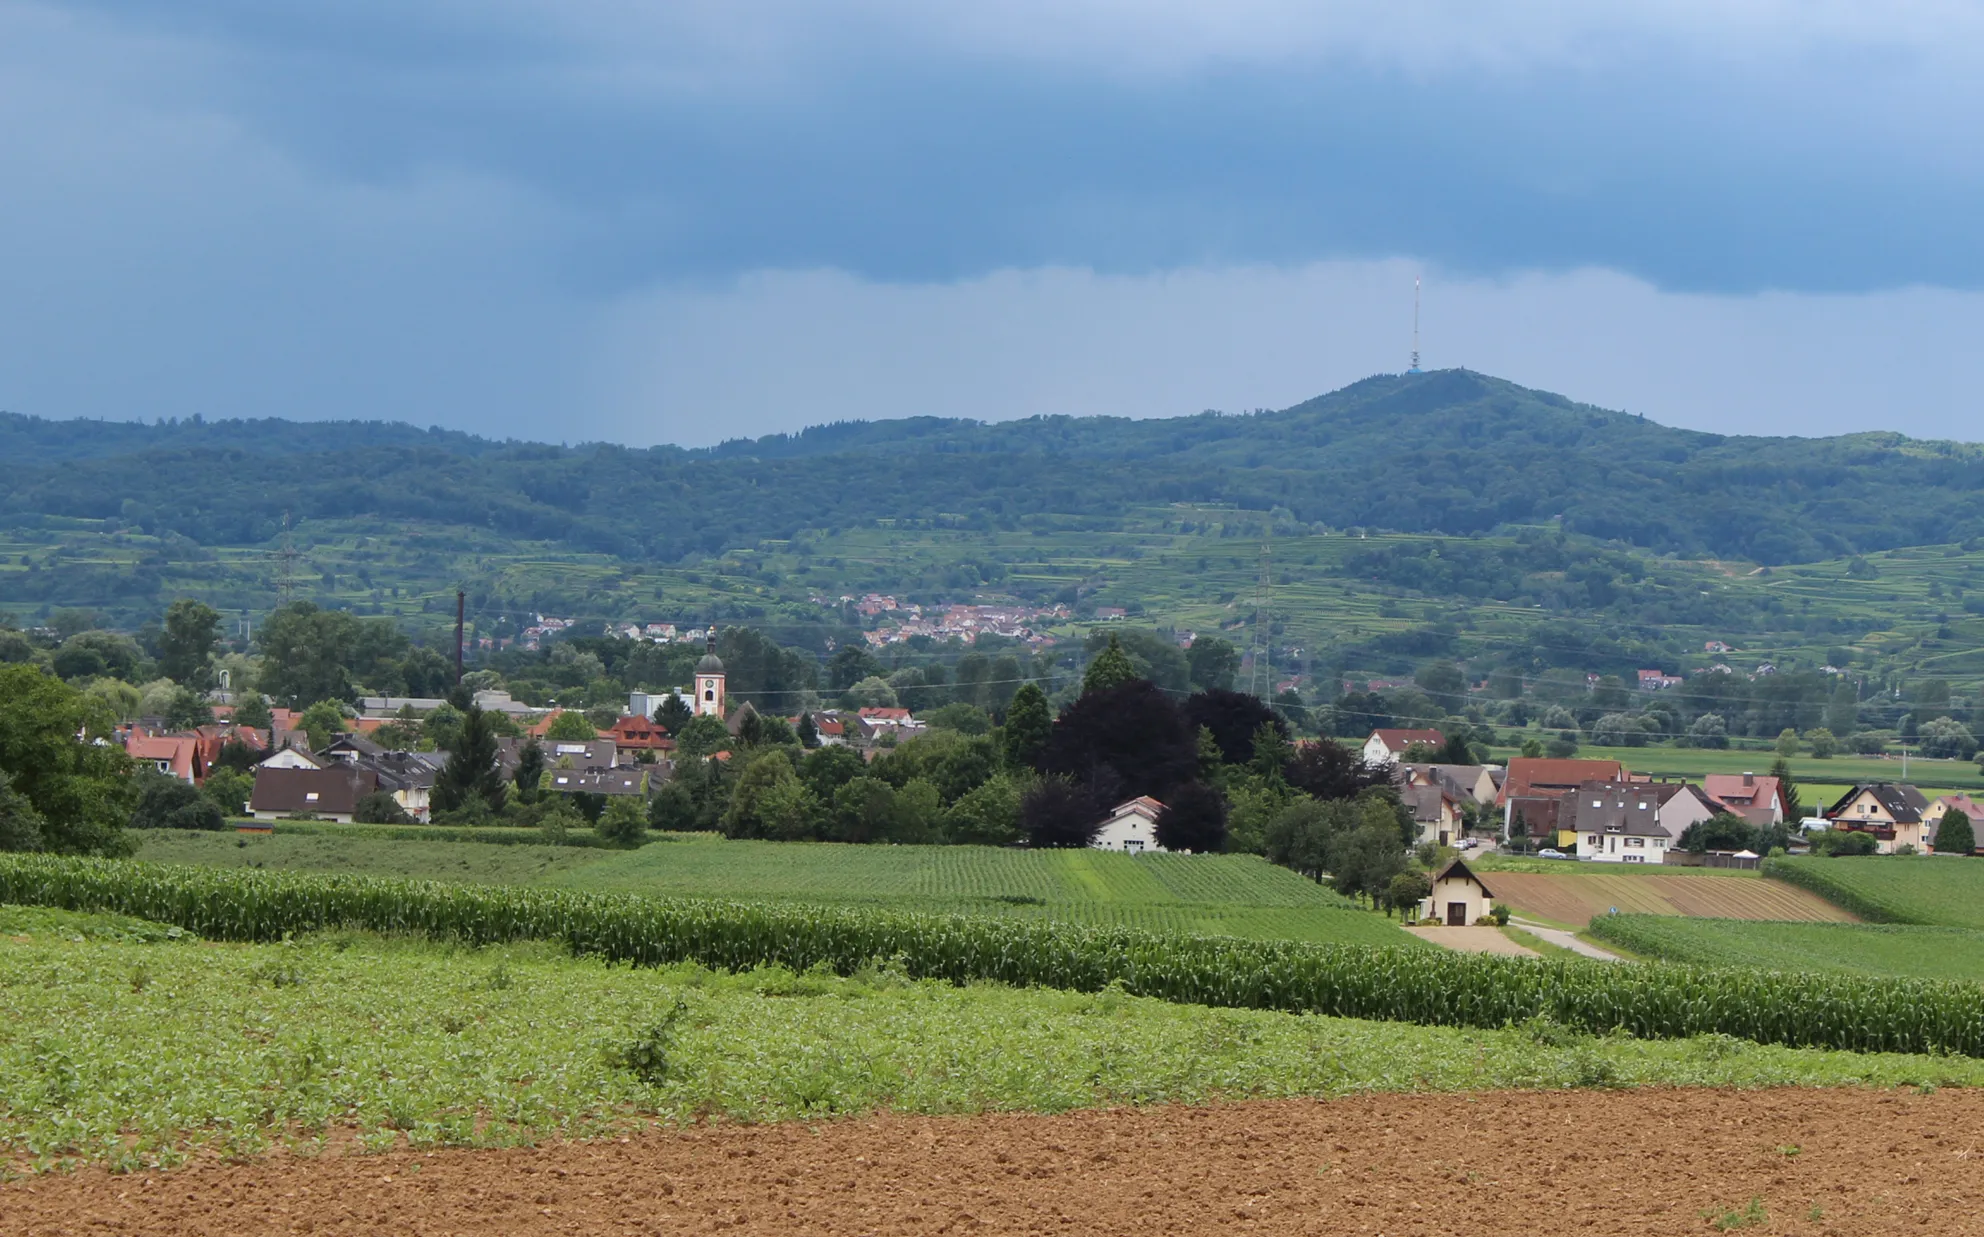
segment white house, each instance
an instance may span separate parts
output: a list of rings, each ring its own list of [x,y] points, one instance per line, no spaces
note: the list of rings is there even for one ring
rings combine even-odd
[[[1118,805],[1101,827],[1091,845],[1095,849],[1122,851],[1131,853],[1156,852],[1165,850],[1156,842],[1155,825],[1164,805],[1153,798],[1142,796]]]
[[[1494,900],[1493,892],[1457,857],[1434,877],[1430,894],[1420,905],[1420,918],[1441,922],[1449,926],[1469,926],[1490,914]]]
[[[1416,744],[1434,748],[1443,747],[1446,738],[1438,729],[1376,729],[1366,740],[1362,752],[1364,763],[1374,765],[1390,764],[1402,759],[1408,748]]]

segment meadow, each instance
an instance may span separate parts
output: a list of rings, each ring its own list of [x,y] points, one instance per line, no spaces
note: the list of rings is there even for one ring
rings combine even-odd
[[[729,840],[713,834],[665,834],[632,851],[389,840],[317,830],[292,832],[281,825],[265,838],[162,831],[142,837],[140,858],[174,863],[397,876],[705,898],[742,898],[1051,920],[1092,925],[1289,940],[1417,946],[1391,919],[1358,908],[1325,887],[1253,856],[1133,855],[1081,850],[1024,850],[955,846],[876,846]]]
[[[1863,924],[1778,922],[1624,914],[1593,918],[1588,931],[1597,940],[1622,947],[1641,957],[1707,966],[1752,967],[1793,972],[1815,971],[1984,982],[1984,932],[1976,929]]]
[[[1881,856],[1835,859],[1803,857],[1771,859],[1764,864],[1765,876],[1802,886],[1872,922],[1965,928],[1984,930],[1984,861],[1946,856]]]
[[[700,1121],[815,1120],[868,1112],[965,1113],[1372,1092],[1605,1086],[1984,1085],[1984,1059],[1767,1047],[1720,1035],[1665,1041],[1585,1035],[1548,1021],[1475,1031],[1177,1004],[1106,990],[1092,994],[912,980],[884,963],[845,977],[771,967],[726,974],[690,965],[635,970],[533,943],[477,948],[342,931],[253,946],[169,939],[154,925],[149,944],[120,940],[132,921],[3,908],[0,975],[0,1175],[99,1164],[120,1170],[177,1162],[199,1152],[245,1157],[282,1144],[298,1152],[522,1143]]]

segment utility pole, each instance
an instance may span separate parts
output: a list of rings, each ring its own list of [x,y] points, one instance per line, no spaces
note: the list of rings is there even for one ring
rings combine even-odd
[[[1271,536],[1273,514],[1270,510],[1261,551],[1260,575],[1258,580],[1249,683],[1250,692],[1265,701],[1273,693],[1271,612],[1272,606]]]
[[[455,684],[459,688],[463,677],[463,659],[465,604],[465,591],[458,587],[457,596],[457,615],[455,649]]]

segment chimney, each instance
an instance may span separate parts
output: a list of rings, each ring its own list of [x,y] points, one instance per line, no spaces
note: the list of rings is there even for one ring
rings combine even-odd
[[[1754,785],[1755,777],[1753,772],[1746,771],[1743,776],[1743,783],[1746,788]]]

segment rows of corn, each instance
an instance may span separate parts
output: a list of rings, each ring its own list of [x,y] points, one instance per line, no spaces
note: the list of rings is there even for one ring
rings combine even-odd
[[[477,945],[531,939],[563,941],[571,950],[642,965],[691,961],[728,970],[776,963],[799,971],[822,965],[845,975],[876,959],[892,960],[910,975],[962,983],[978,980],[1086,991],[1118,984],[1129,993],[1188,1003],[1442,1025],[1496,1027],[1540,1016],[1595,1033],[1622,1030],[1647,1039],[1722,1033],[1762,1042],[1863,1051],[1940,1052],[1984,1057],[1984,986],[1950,982],[1513,958],[1442,951],[1168,935],[1023,919],[909,914],[884,910],[646,897],[531,887],[474,886],[350,876],[189,867],[32,855],[0,855],[0,902],[112,911],[176,925],[209,938],[262,941],[338,927],[404,933]]]

